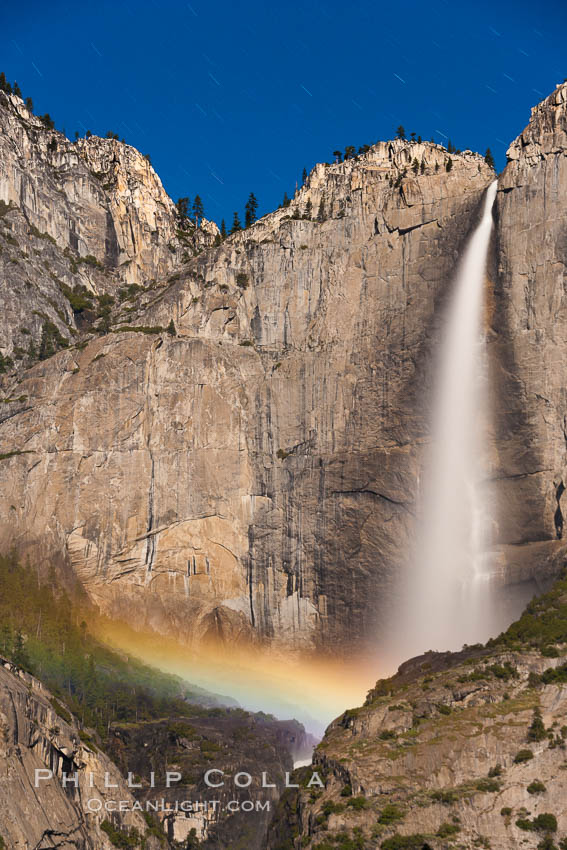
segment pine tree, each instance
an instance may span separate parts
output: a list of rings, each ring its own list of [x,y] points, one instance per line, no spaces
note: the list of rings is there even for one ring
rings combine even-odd
[[[20,98],[23,99],[22,93],[17,81],[15,81],[13,87],[13,93]]]
[[[338,163],[342,162],[342,151],[336,149],[333,153],[334,158],[335,156],[335,161]]]
[[[418,135],[417,139],[418,143],[422,144],[422,139],[421,135]]]
[[[494,158],[491,151],[489,147],[486,149],[485,158],[484,156],[485,161],[491,168],[495,168],[495,163]]]
[[[29,112],[33,112],[34,104],[33,106],[33,101],[31,97],[27,97],[25,100],[25,105]]]
[[[308,220],[311,220],[312,216],[312,204],[311,199],[308,199],[305,210],[304,218]]]
[[[177,212],[183,223],[189,219],[189,211],[191,204],[190,197],[182,197],[177,200],[176,204]]]
[[[415,131],[412,131],[410,134],[411,140],[414,141],[415,141],[415,137],[416,135]]]
[[[422,160],[420,166],[420,170],[421,174],[424,174],[426,169],[425,163],[424,160]]]
[[[403,125],[399,125],[396,131],[396,138],[399,139],[405,140],[406,138],[406,134],[405,129]]]
[[[221,239],[225,239],[227,235],[226,226],[224,218],[223,218],[221,222],[220,233]]]
[[[167,327],[167,332],[172,336],[176,336],[176,330],[175,325],[173,319],[171,319]]]
[[[323,222],[325,219],[325,205],[324,200],[322,197],[321,199],[318,211],[317,220],[319,222]]]
[[[305,185],[307,178],[307,172],[305,168],[303,168],[302,177],[302,186]]]
[[[287,195],[287,192],[284,192],[284,195],[282,203],[282,207],[288,207],[290,204],[290,200]]]
[[[11,85],[7,80],[4,72],[0,72],[0,90],[5,92],[7,94],[12,94],[12,89]]]
[[[195,223],[198,228],[199,222],[203,218],[204,214],[204,208],[203,203],[199,195],[197,194],[194,199],[192,209]]]
[[[233,222],[230,233],[232,234],[237,232],[241,230],[242,228],[239,219],[238,213],[239,212],[235,211],[233,217]]]
[[[19,667],[26,669],[29,665],[29,658],[25,646],[25,642],[22,634],[20,630],[18,630],[15,635],[13,647],[13,662]]]
[[[92,702],[96,696],[97,686],[97,679],[96,666],[92,653],[89,657],[88,665],[84,684],[83,693],[85,698]],[[86,631],[84,634],[84,643],[86,640]]]
[[[245,227],[248,228],[255,222],[257,217],[256,212],[257,212],[258,202],[253,192],[251,192],[245,206]]]
[[[192,827],[187,838],[186,850],[195,850],[200,847],[200,843],[197,838],[196,829]]]
[[[417,159],[418,158],[414,158],[412,165],[412,168],[415,175],[417,175],[419,168],[419,163]]]
[[[109,333],[111,326],[111,306],[107,304],[108,305],[103,306],[99,313],[100,321],[96,328],[96,330],[104,334]]]
[[[346,146],[344,155],[344,159],[345,161],[355,156],[356,150],[354,146]]]
[[[528,730],[527,737],[528,741],[534,741],[536,742],[544,740],[547,736],[546,728],[543,722],[541,712],[539,708],[534,709],[532,722]]]
[[[44,323],[41,334],[39,352],[39,356],[40,360],[45,360],[54,354],[55,350],[52,338],[50,333],[48,323]]]
[[[3,623],[0,632],[0,651],[6,656],[11,656],[13,649],[13,640],[12,629],[9,623]]]

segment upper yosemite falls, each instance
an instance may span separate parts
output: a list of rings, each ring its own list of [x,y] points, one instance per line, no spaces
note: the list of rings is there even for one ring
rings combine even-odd
[[[466,247],[455,281],[437,352],[432,407],[431,446],[422,476],[418,508],[421,515],[414,552],[408,561],[402,599],[401,623],[390,626],[393,639],[401,643],[400,661],[419,653],[426,646],[435,649],[458,649],[465,643],[486,639],[499,632],[494,616],[496,575],[490,557],[490,530],[494,509],[488,502],[482,486],[488,475],[487,456],[489,409],[486,387],[486,357],[482,326],[486,261],[492,230],[492,211],[498,186],[495,180],[486,191],[481,218]],[[500,626],[507,626],[506,615],[503,611]]]
[[[471,151],[449,154],[440,145],[401,140],[378,143],[356,159],[315,167],[289,204],[221,242],[211,222],[184,230],[149,161],[121,142],[91,137],[73,144],[29,113],[17,96],[0,94],[1,287],[1,353],[15,364],[2,377],[0,546],[16,549],[33,562],[67,562],[101,612],[193,645],[212,638],[231,644],[263,643],[279,650],[308,650],[353,655],[381,642],[388,612],[399,605],[400,582],[416,527],[417,494],[430,421],[428,406],[435,379],[432,353],[461,254],[477,222],[494,171]],[[528,587],[517,595],[522,601],[559,571],[566,550],[562,539],[566,408],[562,364],[567,322],[563,297],[566,85],[562,85],[535,109],[528,127],[508,150],[509,163],[499,181],[488,261],[485,322],[493,416],[486,487],[499,510],[490,533],[501,584]]]

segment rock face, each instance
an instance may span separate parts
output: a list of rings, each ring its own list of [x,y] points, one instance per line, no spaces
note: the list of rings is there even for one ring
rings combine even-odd
[[[508,164],[500,178],[496,209],[497,227],[494,258],[495,287],[492,320],[492,346],[498,416],[496,482],[501,503],[507,507],[499,519],[504,563],[526,575],[536,562],[541,572],[556,572],[566,558],[562,496],[567,485],[566,424],[566,385],[563,365],[567,334],[567,300],[565,295],[567,252],[565,222],[567,211],[567,85],[563,85],[532,110],[531,122],[508,150]]]
[[[442,850],[455,844],[462,848],[489,847],[493,850],[536,849],[547,831],[557,833],[557,838],[567,835],[564,721],[566,705],[565,685],[547,685],[540,689],[526,689],[528,677],[565,662],[542,658],[539,653],[476,653],[446,658],[431,653],[401,667],[398,675],[377,691],[371,691],[364,707],[347,712],[330,726],[315,754],[314,766],[326,774],[326,789],[321,793],[298,792],[282,801],[272,827],[267,847],[333,847],[338,835],[362,842],[348,846]],[[533,723],[540,715],[544,732],[534,741]],[[415,837],[406,844],[386,843],[395,835]],[[545,813],[553,815],[552,830],[536,819]],[[295,825],[297,841],[289,841]]]
[[[140,777],[141,788],[134,792],[142,805],[155,800],[166,800],[171,810],[162,817],[163,828],[172,843],[186,841],[192,828],[205,850],[228,850],[240,846],[250,850],[260,850],[264,847],[268,825],[285,783],[285,775],[293,770],[293,754],[311,755],[314,742],[306,749],[309,739],[302,725],[294,721],[279,721],[268,715],[247,713],[241,710],[202,712],[189,719],[175,716],[153,722],[115,724],[109,752],[125,777],[130,772]],[[166,769],[180,772],[182,779],[167,789],[165,781]],[[193,811],[185,812],[179,807],[187,800],[194,801]],[[210,779],[217,787],[208,786],[205,779],[206,771],[215,770]],[[263,773],[272,787],[262,787]],[[149,780],[153,770],[156,785],[151,788]],[[240,772],[241,788],[233,780]]]
[[[136,311],[113,317],[112,333],[57,355],[26,372],[17,388],[7,383],[1,451],[18,453],[2,461],[9,482],[0,495],[6,507],[0,541],[7,546],[16,537],[33,556],[47,551],[66,553],[91,596],[112,616],[130,617],[135,609],[137,623],[173,633],[188,642],[205,637],[267,641],[297,648],[356,649],[374,627],[391,595],[411,528],[419,444],[426,432],[420,405],[415,403],[418,384],[428,380],[426,352],[436,306],[448,287],[461,248],[493,172],[478,155],[465,152],[452,158],[437,145],[399,141],[379,144],[355,160],[315,168],[291,204],[192,260]],[[124,330],[165,328],[173,318],[177,337]]]
[[[94,809],[110,800],[121,799],[132,805],[134,799],[115,765],[104,755],[82,741],[78,726],[68,714],[65,720],[57,713],[65,711],[36,678],[18,671],[7,662],[1,662],[0,672],[0,834],[7,850],[41,850],[49,848],[64,850],[111,850],[114,845],[100,826],[104,819],[112,820],[117,828],[126,831],[135,828],[144,836],[147,830],[142,814],[135,811],[105,815],[104,811],[95,814]],[[39,787],[35,787],[36,770],[52,771],[54,779],[39,780]],[[158,838],[147,835],[146,843],[147,850],[157,850],[162,846]],[[76,789],[70,781],[65,789],[62,782],[64,772],[69,777],[76,772],[78,781]],[[89,800],[99,801],[89,805]]]
[[[187,841],[193,829],[201,847],[217,850],[239,846],[254,850],[264,847],[268,824],[285,783],[286,772],[292,773],[294,758],[310,756],[315,742],[298,721],[277,721],[272,715],[250,713],[241,709],[195,706],[191,716],[175,714],[175,700],[169,703],[165,719],[111,723],[105,747],[107,755],[98,749],[99,739],[93,730],[82,728],[76,718],[35,678],[0,658],[0,837],[6,850],[108,850],[116,846],[141,846],[147,850],[165,850]],[[210,768],[217,771],[210,781],[223,784],[213,788],[206,784],[205,775]],[[240,788],[233,780],[240,771],[243,778]],[[268,779],[270,787],[261,784],[263,772]],[[174,778],[167,785],[168,770]],[[147,811],[152,815],[148,823],[144,816]]]
[[[563,723],[567,706],[566,601],[567,582],[564,576],[547,595],[531,603],[524,615],[502,637],[486,646],[469,647],[458,653],[429,653],[402,664],[395,676],[377,683],[361,708],[348,710],[329,727],[312,761],[325,777],[325,790],[307,789],[305,780],[298,792],[286,792],[279,805],[268,836],[268,850],[303,848],[322,850],[333,847],[393,850],[442,850],[456,846],[465,850],[482,847],[500,850],[563,847],[567,836],[566,769],[567,726]]]
[[[40,271],[33,249],[95,251],[127,282],[151,274],[157,282],[134,299],[107,307],[96,339],[79,329],[79,343],[4,381],[0,431],[3,483],[0,493],[0,547],[16,545],[36,560],[53,553],[68,558],[88,591],[105,612],[171,634],[185,640],[265,641],[275,647],[357,653],[370,635],[375,640],[397,591],[397,580],[415,524],[414,503],[423,442],[427,439],[430,356],[440,309],[464,243],[476,221],[482,196],[495,175],[482,158],[469,152],[451,155],[438,145],[400,140],[378,144],[354,160],[316,167],[289,206],[264,217],[252,227],[199,254],[170,274],[171,207],[148,163],[133,150],[113,141],[89,139],[74,146],[58,139],[68,194],[75,183],[96,196],[97,214],[76,214],[79,245],[51,219],[34,219],[58,244],[31,235],[29,257],[7,265],[32,278]],[[516,142],[499,194],[493,270],[491,352],[498,387],[494,487],[510,509],[500,520],[499,543],[505,584],[549,577],[563,559],[560,500],[564,452],[561,370],[548,365],[559,360],[562,304],[555,276],[562,273],[560,228],[562,171],[564,156],[562,126],[563,87],[535,111],[523,148]],[[32,132],[14,98],[4,143]],[[23,288],[15,297],[10,323],[13,331],[25,301]],[[5,199],[19,201],[12,172],[5,177]],[[546,281],[526,289],[526,264]],[[23,213],[13,208],[2,219],[14,226]],[[102,269],[80,262],[79,273],[103,274]],[[528,200],[539,228],[527,228]],[[37,160],[41,174],[54,172]],[[172,322],[177,335],[162,333]]]
[[[115,140],[92,137],[70,143],[63,134],[46,127],[42,121],[29,112],[20,98],[0,92],[0,239],[3,285],[0,291],[0,352],[25,359],[31,341],[37,350],[45,321],[53,323],[64,338],[72,339],[81,325],[64,290],[83,286],[95,295],[115,293],[123,285],[147,286],[162,278],[199,250],[212,243],[219,229],[205,220],[198,229],[182,230],[174,205],[147,159],[133,148]]]

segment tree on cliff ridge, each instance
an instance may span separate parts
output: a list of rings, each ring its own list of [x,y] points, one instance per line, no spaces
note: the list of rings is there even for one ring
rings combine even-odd
[[[204,206],[202,200],[198,194],[194,198],[192,209],[196,226],[199,227],[199,222],[204,216]]]
[[[54,130],[55,126],[54,122],[49,113],[45,113],[45,114],[39,117],[41,121],[47,129],[49,129]]]
[[[257,218],[257,214],[258,202],[253,192],[251,192],[245,206],[245,227],[247,228],[253,224]]]
[[[12,87],[8,80],[7,80],[4,72],[0,72],[0,90],[8,94],[12,94]]]
[[[184,222],[189,219],[189,211],[191,204],[190,197],[180,197],[177,201],[176,206],[178,214],[182,220]]]
[[[235,211],[233,217],[233,223],[230,232],[232,234],[237,232],[241,230],[242,229],[237,211]]]

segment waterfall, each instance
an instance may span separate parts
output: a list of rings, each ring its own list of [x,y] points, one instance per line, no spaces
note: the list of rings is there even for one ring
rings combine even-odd
[[[496,181],[487,190],[480,221],[469,240],[459,266],[451,299],[446,314],[435,366],[431,421],[431,443],[426,456],[419,494],[417,542],[404,588],[403,610],[393,629],[400,637],[394,638],[396,661],[429,650],[460,649],[463,644],[488,639],[496,627],[493,595],[491,586],[494,570],[489,553],[491,513],[483,487],[487,472],[487,430],[490,425],[485,344],[483,336],[484,280],[492,223],[492,209],[497,189]]]

